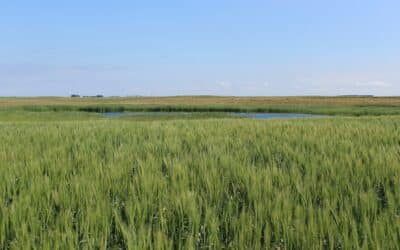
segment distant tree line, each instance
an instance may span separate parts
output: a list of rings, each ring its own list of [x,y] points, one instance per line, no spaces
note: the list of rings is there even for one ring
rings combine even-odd
[[[99,98],[103,98],[104,96],[105,95],[97,94],[99,95],[91,96],[82,96],[84,98],[94,98],[92,97]],[[72,98],[78,98],[82,97],[80,95],[76,94],[72,94],[71,97]]]

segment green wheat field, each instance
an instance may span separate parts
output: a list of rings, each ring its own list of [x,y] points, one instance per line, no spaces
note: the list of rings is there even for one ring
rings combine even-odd
[[[201,114],[186,118],[172,116],[167,118],[106,118],[98,114],[73,111],[32,111],[7,109],[0,111],[0,249],[398,249],[400,240],[400,115],[358,116],[326,116],[317,118],[261,120],[228,117],[221,114]],[[399,110],[399,106],[390,106],[390,110]]]

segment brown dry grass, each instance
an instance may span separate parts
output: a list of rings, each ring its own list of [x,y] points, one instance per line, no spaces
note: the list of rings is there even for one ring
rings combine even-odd
[[[371,104],[378,105],[400,105],[400,97],[232,97],[210,96],[177,96],[173,97],[123,97],[101,98],[79,98],[57,97],[40,97],[18,98],[0,98],[0,107],[32,106],[55,105],[99,105],[110,104],[125,105],[134,104],[138,105],[143,104],[168,105],[241,105],[262,105],[285,104],[289,104],[293,105],[298,104],[331,105],[367,105]]]

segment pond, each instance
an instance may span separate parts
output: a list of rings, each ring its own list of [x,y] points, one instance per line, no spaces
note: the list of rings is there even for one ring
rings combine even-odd
[[[246,118],[263,119],[274,119],[278,118],[282,119],[293,118],[304,118],[321,117],[321,115],[304,114],[292,113],[254,113],[234,112],[230,112],[225,114],[228,116],[237,116]],[[129,116],[188,116],[199,113],[197,112],[105,112],[107,113],[102,113],[104,116],[112,118],[116,117]]]

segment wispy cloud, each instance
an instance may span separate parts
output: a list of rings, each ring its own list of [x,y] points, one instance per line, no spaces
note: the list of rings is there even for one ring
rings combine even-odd
[[[220,87],[227,89],[229,89],[233,86],[232,85],[229,81],[221,81],[217,83]]]
[[[383,81],[369,81],[365,82],[357,82],[355,85],[359,87],[391,87],[392,85],[393,84]]]

